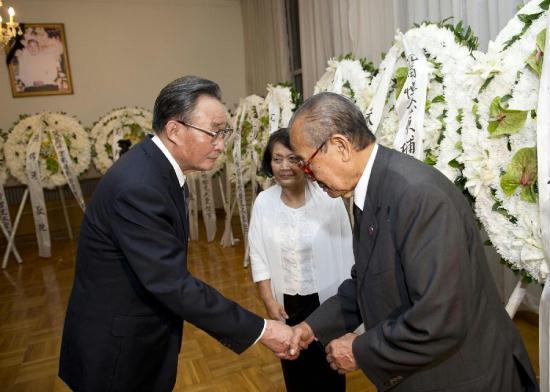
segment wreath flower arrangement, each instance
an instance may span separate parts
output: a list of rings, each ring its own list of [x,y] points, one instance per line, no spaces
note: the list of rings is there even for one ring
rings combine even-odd
[[[146,135],[152,133],[152,113],[146,109],[125,107],[113,110],[99,119],[94,125],[91,131],[91,137],[93,141],[93,158],[94,164],[99,171],[103,174],[111,167],[114,162],[114,153],[113,148],[119,148],[119,141],[123,141],[131,147],[144,139]]]
[[[70,164],[74,173],[78,176],[89,167],[91,155],[91,146],[88,134],[78,120],[63,113],[45,112],[30,116],[22,116],[10,131],[4,147],[5,161],[10,172],[20,183],[28,184],[26,169],[26,153],[31,137],[38,132],[43,132],[41,142],[39,161],[40,181],[43,187],[49,189],[66,184],[67,180],[63,174],[50,132],[54,132],[62,136],[68,150],[71,160]]]
[[[464,102],[471,99],[471,90],[465,89],[464,84],[468,77],[467,72],[472,68],[475,61],[470,52],[477,47],[477,39],[469,28],[465,30],[461,22],[455,26],[443,22],[439,24],[423,23],[407,31],[404,35],[398,34],[390,52],[397,55],[394,74],[388,93],[381,121],[376,132],[378,143],[392,148],[399,126],[399,118],[395,111],[395,104],[402,90],[408,76],[408,68],[404,52],[403,39],[414,44],[424,52],[428,66],[428,83],[426,97],[423,144],[424,160],[427,164],[434,166],[456,184],[461,180],[460,164],[455,160],[461,154],[461,128],[462,112],[461,107]],[[384,71],[388,66],[390,59],[388,55],[380,66],[381,73],[371,82],[374,87],[379,85]]]
[[[478,95],[472,102],[471,107],[464,111],[462,138],[463,153],[458,159],[464,166],[465,186],[475,199],[475,211],[485,228],[492,244],[505,262],[512,270],[521,272],[526,281],[544,282],[548,273],[548,267],[544,260],[538,204],[536,138],[536,112],[546,30],[545,26],[548,7],[548,1],[535,0],[525,5],[505,27],[489,47],[488,53],[479,55],[479,61],[470,73],[470,85],[478,90]]]

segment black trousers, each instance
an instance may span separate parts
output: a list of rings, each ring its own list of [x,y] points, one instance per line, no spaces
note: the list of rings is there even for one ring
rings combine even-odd
[[[321,343],[316,340],[309,345],[308,349],[301,352],[299,357],[295,361],[281,360],[282,367],[286,388],[288,392],[317,391],[344,392],[346,388],[345,376],[339,374],[335,371],[331,369],[326,359],[326,354],[324,348]],[[291,326],[298,324],[306,319],[320,304],[318,293],[305,296],[295,295],[293,296],[284,294],[284,308],[290,318],[285,322]]]

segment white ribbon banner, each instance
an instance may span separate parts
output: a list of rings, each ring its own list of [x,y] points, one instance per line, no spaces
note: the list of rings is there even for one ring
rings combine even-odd
[[[201,199],[202,215],[206,230],[207,241],[210,242],[215,239],[217,226],[216,223],[216,216],[213,197],[212,177],[206,172],[201,172],[199,175],[199,184]]]
[[[0,185],[0,223],[3,227],[5,232],[9,235],[12,231],[12,227],[7,200],[5,195],[5,191],[3,185]]]
[[[48,221],[47,219],[46,208],[43,190],[41,183],[41,177],[39,165],[39,157],[41,145],[44,122],[35,134],[33,134],[27,147],[26,156],[26,170],[29,190],[35,226],[35,230],[38,244],[39,254],[40,257],[51,257],[51,245]]]
[[[241,140],[242,134],[241,132],[242,124],[246,111],[245,105],[243,105],[242,110],[238,115],[237,134],[237,138],[236,138],[233,152],[233,156],[235,164],[236,188],[236,195],[241,225],[245,247],[247,250],[248,240],[247,238],[248,234],[248,217],[243,177],[241,162]]]
[[[277,103],[276,103],[273,99],[269,101],[268,106],[269,117],[270,131],[270,135],[279,129],[280,118],[281,116],[281,109]]]
[[[343,84],[343,80],[342,71],[341,67],[337,67],[336,71],[335,72],[331,92],[342,95]]]
[[[548,60],[550,55],[550,12],[547,12],[547,21],[546,40],[544,52],[545,56],[541,76],[537,114],[537,146],[538,168],[539,210],[543,249],[547,265],[550,271],[550,64]],[[540,375],[540,392],[550,392],[550,274],[546,280],[539,306],[539,353]]]
[[[408,64],[408,75],[402,91],[397,99],[395,106],[395,111],[399,118],[399,129],[395,139],[393,147],[397,150],[408,155],[414,156],[417,159],[423,161],[424,157],[423,142],[425,109],[428,79],[427,62],[422,50],[409,45],[403,36],[403,44]]]
[[[63,173],[72,192],[82,211],[85,211],[85,204],[80,185],[77,175],[74,172],[72,165],[72,161],[65,141],[62,135],[54,130],[50,129],[48,131],[53,142],[54,148],[58,157],[58,161],[61,167]]]
[[[198,219],[198,205],[196,184],[195,177],[195,172],[186,177],[188,178],[185,180],[188,182],[189,192],[189,202],[188,206],[189,210],[189,238],[194,241],[199,240]]]
[[[118,143],[122,138],[124,134],[123,130],[124,126],[120,127],[116,127],[113,132],[113,137],[111,145],[112,149],[113,159],[113,163],[117,161],[120,157],[120,154],[121,150],[120,146]]]
[[[398,50],[390,50],[386,57],[387,64],[385,69],[370,105],[367,110],[365,117],[368,126],[372,133],[376,135],[382,116],[391,82],[393,77],[398,57]]]

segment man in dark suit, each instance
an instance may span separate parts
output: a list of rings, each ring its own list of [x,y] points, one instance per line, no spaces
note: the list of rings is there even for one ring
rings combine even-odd
[[[487,263],[476,220],[467,201],[454,185],[435,169],[399,152],[377,145],[359,109],[346,98],[332,93],[323,93],[308,99],[291,119],[291,144],[303,170],[315,178],[331,197],[354,196],[356,221],[354,229],[354,246],[355,264],[352,270],[352,278],[342,283],[338,292],[296,328],[292,346],[295,351],[299,343],[303,348],[316,337],[326,346],[327,358],[333,368],[343,372],[360,368],[380,390],[405,391],[537,391],[536,379],[521,339],[499,300]],[[352,332],[363,321],[366,333],[357,335]]]
[[[154,137],[146,139],[123,155],[101,179],[87,208],[81,227],[76,264],[76,272],[65,321],[61,351],[59,376],[73,389],[79,391],[170,391],[174,387],[184,319],[205,331],[235,352],[240,353],[259,340],[276,353],[286,353],[292,334],[290,327],[275,321],[266,321],[226,298],[213,288],[192,276],[187,269],[188,230],[185,173],[211,169],[224,147],[224,138],[230,131],[226,126],[226,111],[221,101],[219,86],[213,82],[195,77],[183,77],[167,85],[156,99],[153,118]]]

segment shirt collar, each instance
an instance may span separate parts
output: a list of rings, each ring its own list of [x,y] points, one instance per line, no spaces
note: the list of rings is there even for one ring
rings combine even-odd
[[[186,177],[179,165],[162,141],[156,134],[152,139],[152,140],[158,147],[166,157],[169,161],[173,167],[179,182],[180,187],[184,186],[186,179]]]
[[[374,161],[376,157],[378,149],[378,144],[375,143],[369,158],[366,166],[361,177],[354,190],[354,204],[362,211],[364,206],[368,185],[370,178]]]

